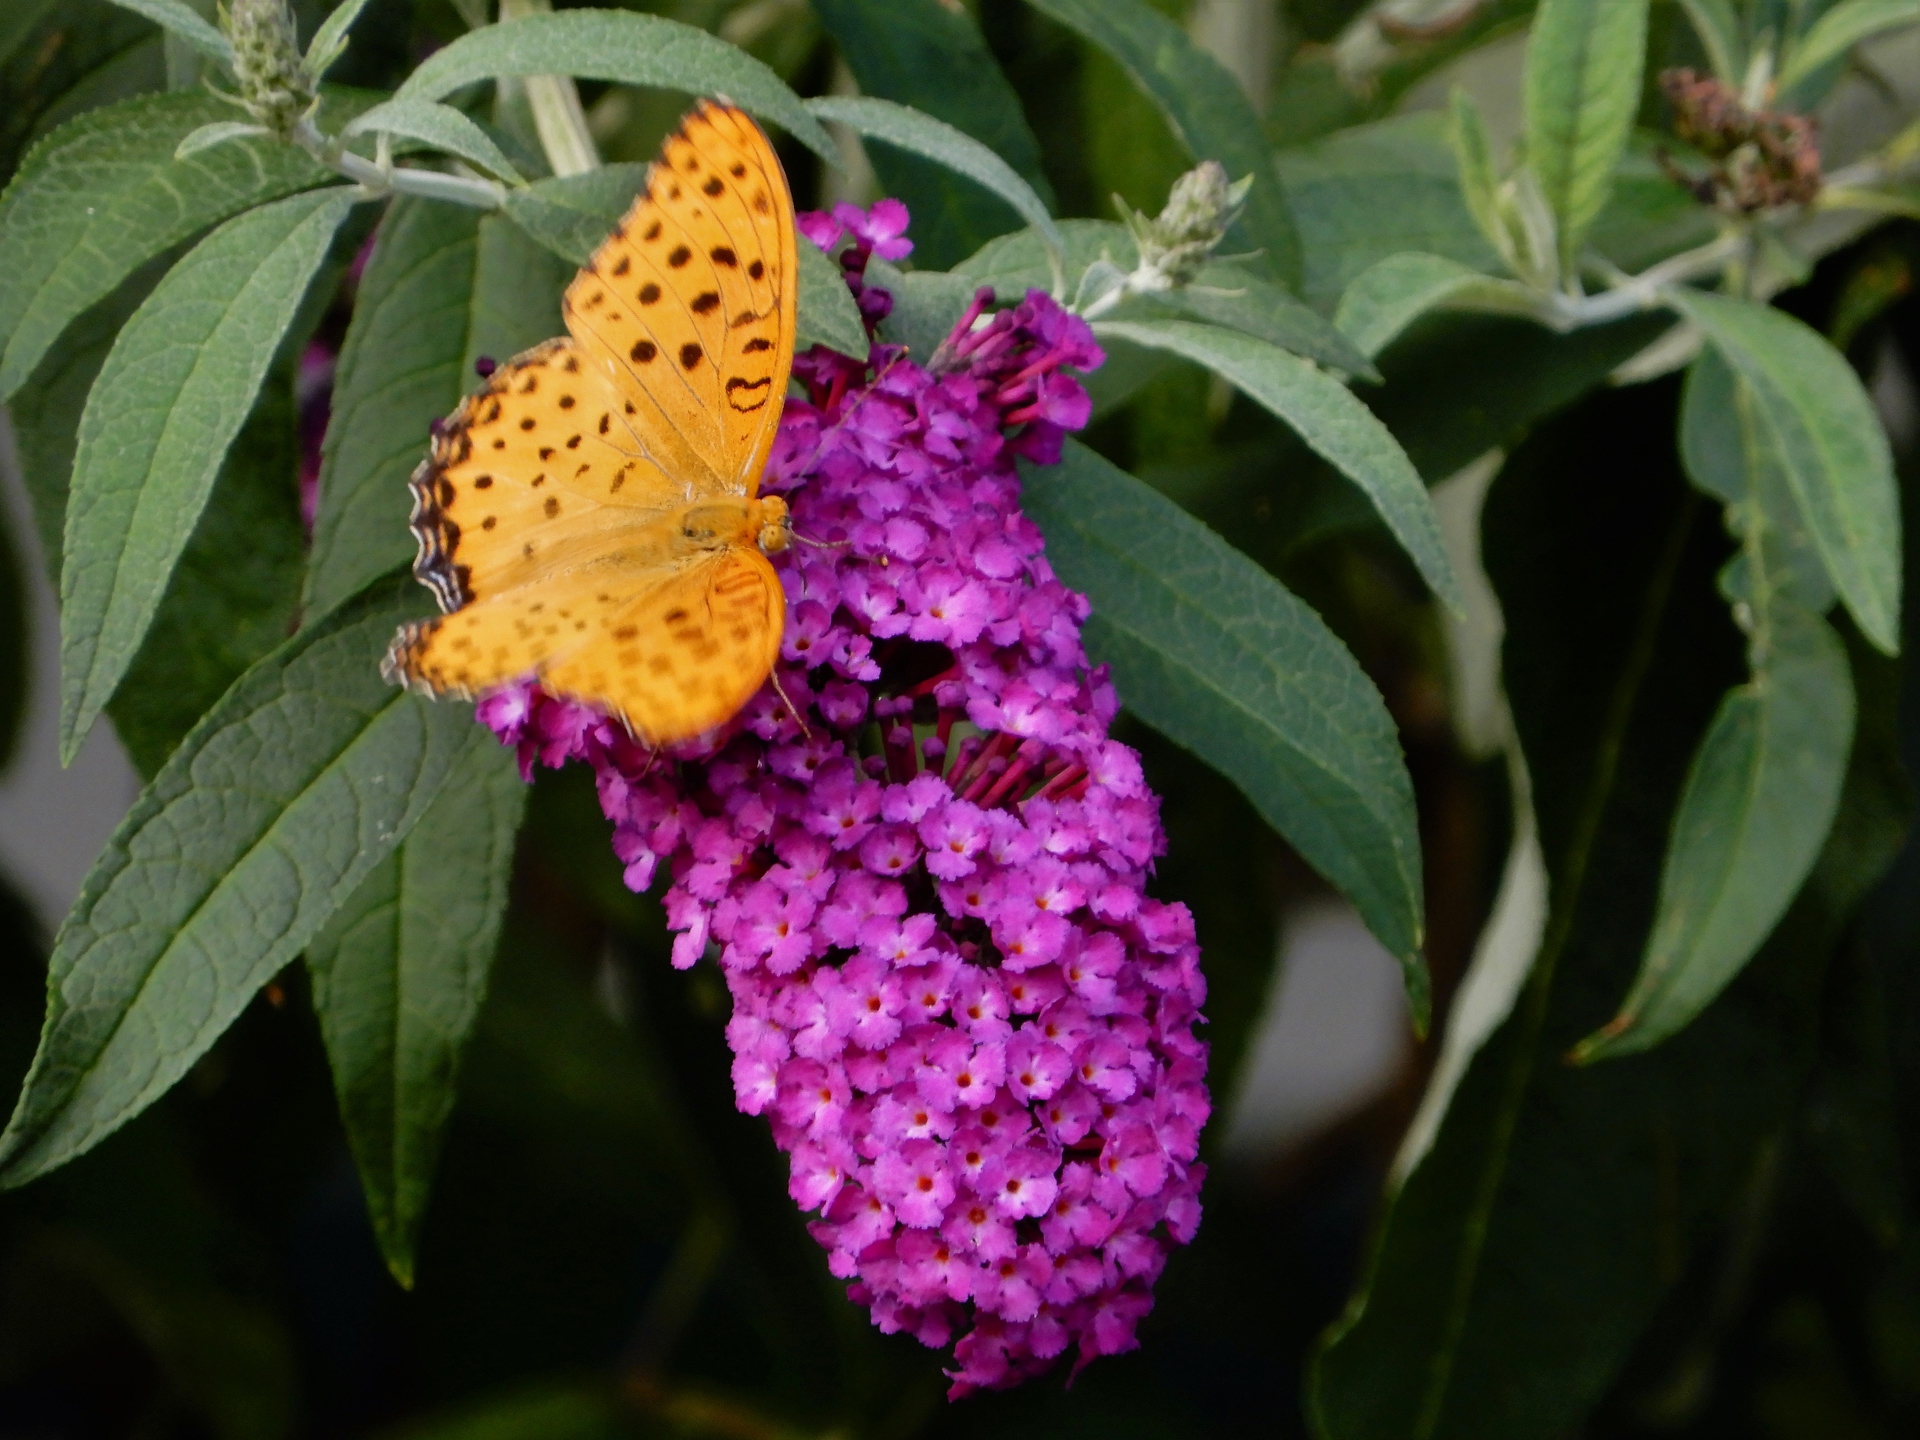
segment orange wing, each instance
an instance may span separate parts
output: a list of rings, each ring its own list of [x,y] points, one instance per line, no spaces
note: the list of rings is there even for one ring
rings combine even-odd
[[[420,548],[413,570],[447,611],[497,595],[590,555],[610,535],[686,502],[685,489],[643,455],[634,453],[624,430],[625,411],[632,407],[598,366],[583,363],[572,341],[560,339],[544,343],[497,370],[483,389],[465,400],[440,432],[411,482],[415,503],[411,523]]]
[[[619,389],[638,404],[629,426],[642,454],[701,493],[753,494],[777,428],[791,364],[797,299],[797,257],[792,205],[784,174],[766,137],[743,111],[703,102],[666,142],[643,195],[567,291],[562,310],[575,340],[608,367]]]
[[[713,554],[639,597],[608,620],[603,636],[542,671],[542,682],[550,689],[599,704],[624,717],[631,730],[651,744],[666,744],[698,734],[733,716],[760,689],[780,653],[786,598],[768,559],[755,549],[735,548]]]
[[[413,479],[416,572],[449,614],[402,630],[387,657],[386,673],[436,693],[470,694],[534,673],[550,691],[609,708],[652,744],[674,743],[724,722],[758,690],[779,654],[785,599],[771,565],[745,542],[689,551],[681,517],[702,497],[753,496],[777,427],[792,357],[798,270],[790,195],[773,149],[750,119],[730,107],[703,104],[667,142],[644,195],[568,290],[564,307],[570,334],[517,357],[456,411]]]

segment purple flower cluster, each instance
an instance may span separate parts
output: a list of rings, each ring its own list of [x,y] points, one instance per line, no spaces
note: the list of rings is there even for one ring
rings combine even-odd
[[[777,679],[729,727],[667,757],[645,750],[605,717],[522,683],[482,700],[480,717],[531,764],[589,760],[630,886],[644,891],[664,866],[675,966],[688,967],[715,945],[734,1001],[728,1032],[739,1108],[767,1117],[812,1232],[880,1329],[955,1348],[952,1395],[1018,1383],[1077,1345],[1077,1364],[1131,1348],[1172,1245],[1190,1241],[1200,1220],[1198,1135],[1209,1113],[1205,1044],[1193,1035],[1205,992],[1189,911],[1147,897],[1144,885],[1165,840],[1136,753],[1106,734],[1118,701],[1079,643],[1087,603],[1053,576],[1037,528],[1021,515],[1014,456],[1057,461],[1064,432],[1087,421],[1087,395],[1068,373],[1102,361],[1086,325],[1039,292],[988,318],[984,291],[925,368],[885,344],[860,363],[818,348],[794,362],[810,400],[790,402],[764,484],[790,501],[798,544],[779,558],[790,607]],[[886,315],[892,298],[862,280],[868,256],[906,253],[904,206],[802,217],[803,233],[826,249],[851,236],[840,263],[871,325]]]

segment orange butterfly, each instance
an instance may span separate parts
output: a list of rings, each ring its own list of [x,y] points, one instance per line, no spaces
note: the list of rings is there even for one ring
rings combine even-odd
[[[780,651],[786,599],[765,553],[785,549],[791,535],[784,501],[755,494],[782,412],[794,345],[797,275],[793,210],[784,174],[766,136],[740,109],[703,102],[667,141],[631,211],[569,286],[562,306],[568,332],[505,364],[449,418],[411,482],[417,578],[433,591],[445,615],[401,629],[382,670],[408,687],[464,696],[533,673],[547,690],[606,709],[652,746],[684,741],[729,719],[760,689]]]

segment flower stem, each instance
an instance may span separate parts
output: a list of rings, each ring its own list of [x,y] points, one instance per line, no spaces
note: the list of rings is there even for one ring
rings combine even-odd
[[[536,129],[553,175],[560,177],[586,173],[599,168],[602,162],[587,124],[577,87],[570,75],[532,75],[523,81]],[[551,0],[500,0],[500,18],[504,21],[552,11]]]
[[[312,155],[317,161],[360,185],[373,197],[399,193],[452,202],[483,210],[500,209],[505,189],[492,180],[413,168],[383,166],[352,152],[338,138],[326,136],[314,125],[311,117],[302,117],[288,133],[288,139]]]

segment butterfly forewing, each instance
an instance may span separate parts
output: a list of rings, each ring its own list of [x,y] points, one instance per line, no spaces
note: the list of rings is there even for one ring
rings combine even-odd
[[[636,443],[668,469],[691,475],[706,493],[750,493],[771,442],[791,360],[796,273],[791,204],[781,169],[760,132],[736,112],[705,106],[668,139],[643,196],[570,287],[563,306],[569,326],[580,342],[646,396],[632,425]]]
[[[763,683],[778,653],[785,607],[777,576],[744,532],[694,549],[683,517],[702,498],[753,496],[778,423],[792,357],[797,283],[791,203],[783,174],[766,138],[744,113],[703,104],[668,141],[634,209],[568,289],[564,309],[571,336],[548,342],[498,370],[441,430],[414,480],[417,574],[450,614],[402,631],[388,657],[388,672],[432,691],[472,694],[532,673],[551,691],[611,709],[656,745],[687,738],[729,719]]]

